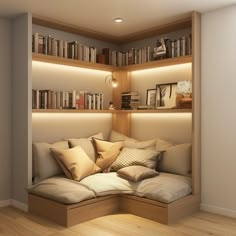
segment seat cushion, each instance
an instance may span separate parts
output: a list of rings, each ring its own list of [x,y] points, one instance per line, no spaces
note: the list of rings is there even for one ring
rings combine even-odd
[[[117,173],[115,172],[111,172],[107,173],[100,173],[84,178],[80,183],[84,185],[93,190],[97,197],[98,196],[103,196],[113,194],[131,194],[133,193],[135,188],[136,188],[137,183],[118,177]]]
[[[191,183],[191,178],[189,177],[184,176],[161,172],[158,176],[140,181],[136,188],[133,194],[140,197],[144,197],[150,199],[159,201],[165,203],[169,203],[184,197],[188,195],[192,192]]]
[[[56,176],[58,177],[53,177],[42,181],[35,185],[31,186],[27,189],[28,192],[34,194],[38,196],[44,197],[51,200],[54,200],[61,203],[68,204],[72,204],[80,202],[86,200],[91,199],[96,197],[94,193],[94,192],[84,185],[76,181],[71,180],[64,177],[62,177]]]

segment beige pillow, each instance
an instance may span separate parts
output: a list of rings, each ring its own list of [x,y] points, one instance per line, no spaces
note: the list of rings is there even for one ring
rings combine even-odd
[[[95,162],[96,158],[96,153],[94,147],[92,143],[92,139],[93,137],[99,139],[104,139],[103,135],[102,133],[98,133],[98,134],[91,136],[88,138],[69,139],[68,139],[70,147],[72,147],[72,148],[77,146],[81,146],[86,153],[93,162]]]
[[[35,173],[35,183],[53,176],[58,175],[63,173],[63,172],[60,167],[56,161],[53,157],[51,152],[50,149],[51,148],[69,149],[68,141],[60,141],[52,144],[46,143],[33,143],[33,158]]]
[[[140,181],[145,179],[154,177],[158,175],[159,173],[156,171],[152,169],[142,166],[127,166],[129,167],[125,167],[117,171],[118,176],[119,176],[128,180],[134,181],[135,182]]]
[[[138,141],[136,140],[131,138],[118,132],[112,130],[110,134],[109,140],[110,142],[125,141],[123,140],[132,141]]]
[[[156,168],[156,165],[158,160],[159,152],[155,151],[157,150],[135,149],[124,147],[121,151],[117,158],[113,163],[111,166],[111,170],[113,171],[117,171],[122,168],[129,166],[135,165],[139,165],[154,169]]]
[[[188,143],[187,144],[183,144],[177,145],[167,148],[165,152],[163,152],[163,154],[158,165],[157,170],[159,171],[188,176],[191,174],[191,163],[192,149],[192,145]]]
[[[157,139],[156,144],[156,150],[160,152],[164,151],[168,148],[176,145],[177,144],[173,142],[165,139]]]
[[[74,180],[79,181],[88,176],[96,173],[100,171],[100,168],[93,162],[92,162],[83,149],[79,146],[75,147],[67,150],[51,148],[53,155],[57,161],[60,165],[67,177]]]
[[[121,150],[123,146],[123,142],[110,142],[93,138],[93,140],[98,156],[97,155],[96,165],[100,167],[102,171],[103,171],[110,167],[113,162],[115,161]]]
[[[132,148],[143,149],[151,149],[155,150],[156,144],[156,139],[150,139],[152,140],[142,141],[138,141],[124,140],[124,147]]]
[[[120,141],[124,141],[124,147],[132,148],[145,149],[155,149],[156,143],[156,139],[153,139],[145,141],[140,141],[129,137],[115,131],[112,131],[110,135],[109,141],[113,142]]]

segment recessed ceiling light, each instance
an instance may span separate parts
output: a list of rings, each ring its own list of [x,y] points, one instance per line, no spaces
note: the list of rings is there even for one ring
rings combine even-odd
[[[122,18],[116,18],[113,20],[117,23],[119,23],[123,22],[123,19]]]

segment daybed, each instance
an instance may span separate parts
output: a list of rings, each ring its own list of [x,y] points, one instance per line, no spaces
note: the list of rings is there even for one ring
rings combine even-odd
[[[96,173],[87,176],[78,181],[70,179],[63,174],[52,156],[49,162],[44,162],[49,160],[51,154],[49,148],[53,147],[48,144],[34,144],[34,156],[36,163],[36,175],[38,179],[38,183],[28,188],[28,199],[29,211],[52,220],[64,226],[71,226],[91,219],[109,214],[122,213],[129,213],[167,224],[182,216],[189,214],[199,209],[199,197],[191,195],[192,190],[191,185],[191,177],[188,168],[191,162],[189,155],[191,148],[191,144],[185,144],[182,146],[158,139],[140,142],[120,135],[113,132],[110,138],[112,142],[123,139],[125,147],[147,150],[152,150],[154,145],[154,149],[166,154],[159,159],[159,175],[137,181],[132,181],[119,174],[120,170],[106,173]],[[82,146],[92,161],[96,161],[95,154],[91,148],[90,143],[90,139],[69,139],[70,147]],[[173,154],[182,160],[173,160],[171,165],[168,160]],[[64,145],[63,140],[61,143],[53,144],[54,147]],[[119,153],[117,160],[123,154]],[[42,153],[44,156],[44,161],[42,161]]]

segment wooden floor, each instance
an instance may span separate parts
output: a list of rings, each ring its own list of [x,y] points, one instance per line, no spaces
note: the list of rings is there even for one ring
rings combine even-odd
[[[127,214],[123,214],[107,216],[103,217],[68,228],[62,227],[48,221],[20,211],[11,207],[7,207],[5,208],[0,208],[0,235],[9,236],[207,236],[211,235],[220,236],[236,236],[236,219],[233,219],[203,212],[196,213],[190,217],[185,218],[176,223],[169,226],[161,224],[135,216]]]

